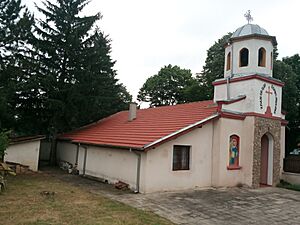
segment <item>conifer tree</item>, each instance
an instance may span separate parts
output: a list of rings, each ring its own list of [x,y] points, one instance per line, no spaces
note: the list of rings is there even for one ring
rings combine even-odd
[[[111,59],[110,54],[111,48],[109,39],[100,30],[95,28],[95,22],[102,18],[100,13],[89,16],[81,16],[80,14],[84,8],[89,2],[88,0],[58,0],[54,3],[49,1],[44,1],[42,6],[37,6],[37,8],[46,18],[38,20],[36,28],[37,36],[38,40],[35,46],[39,54],[40,62],[41,92],[44,108],[42,118],[46,123],[44,127],[48,128],[45,132],[52,135],[79,127],[88,123],[93,122],[117,111],[123,109],[124,105],[120,104],[120,96],[121,90],[116,78],[116,72],[113,68],[115,62]]]
[[[31,47],[31,43],[33,39],[32,31],[34,20],[33,16],[29,12],[25,6],[21,5],[21,0],[2,0],[0,3],[0,129],[11,129],[16,128],[19,116],[18,113],[18,108],[20,105],[20,100],[25,98],[21,94],[28,79],[28,75],[27,70],[30,63]]]

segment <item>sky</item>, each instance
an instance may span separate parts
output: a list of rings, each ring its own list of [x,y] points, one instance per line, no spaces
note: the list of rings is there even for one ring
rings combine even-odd
[[[91,0],[90,4],[84,9],[83,14],[90,15],[100,12],[103,16],[101,20],[97,22],[97,26],[111,39],[112,59],[116,61],[115,67],[119,81],[125,85],[135,101],[139,90],[149,76],[156,75],[162,67],[169,64],[175,65],[191,70],[193,74],[200,73],[205,62],[207,51],[218,39],[229,32],[233,32],[239,27],[247,23],[244,15],[249,9],[253,18],[253,24],[257,24],[266,29],[269,35],[276,36],[278,44],[279,58],[293,55],[300,52],[300,31],[299,27],[300,21],[300,0],[253,0],[249,1],[233,0],[153,0]],[[24,0],[22,1],[37,18],[40,16],[35,8],[34,3],[41,6],[42,0]]]

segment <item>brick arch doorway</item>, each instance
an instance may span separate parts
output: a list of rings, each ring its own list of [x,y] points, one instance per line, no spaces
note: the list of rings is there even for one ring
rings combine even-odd
[[[267,133],[263,135],[261,139],[261,154],[260,183],[262,185],[271,185],[272,187],[273,181],[273,151],[274,141],[273,136],[269,133]]]

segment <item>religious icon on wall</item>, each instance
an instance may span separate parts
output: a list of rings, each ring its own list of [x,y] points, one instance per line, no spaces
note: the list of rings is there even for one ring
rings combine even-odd
[[[239,136],[235,135],[231,135],[230,137],[230,141],[229,156],[229,167],[238,167],[239,165]]]

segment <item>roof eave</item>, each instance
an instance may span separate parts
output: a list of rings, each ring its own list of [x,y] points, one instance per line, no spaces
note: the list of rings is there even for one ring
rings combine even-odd
[[[38,136],[34,136],[34,137],[22,140],[11,140],[9,141],[9,145],[12,145],[24,143],[37,141],[45,139],[47,137],[44,135],[36,135]]]
[[[143,147],[144,150],[147,151],[160,145],[172,139],[187,133],[200,126],[210,121],[219,117],[219,113],[216,113],[202,120],[190,125],[183,128],[174,132],[159,139],[153,142],[148,144]]]
[[[72,140],[74,141],[69,141],[74,144],[87,145],[95,146],[99,147],[114,148],[122,149],[133,150],[143,151],[144,149],[141,147],[125,146],[109,144],[100,144],[89,142],[82,141],[78,140]]]
[[[235,37],[230,37],[227,44],[229,43],[231,44],[233,42],[243,40],[254,38],[262,39],[271,40],[271,41],[273,45],[273,46],[277,46],[277,44],[278,44],[275,36],[274,36],[259,34],[254,33],[254,34],[247,35]]]

